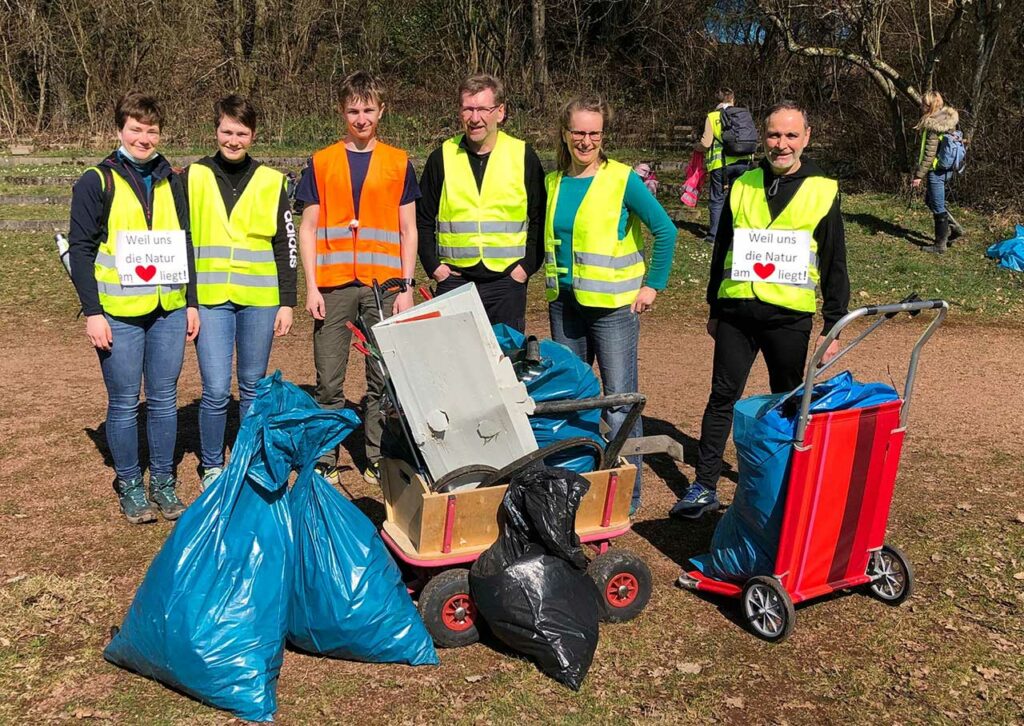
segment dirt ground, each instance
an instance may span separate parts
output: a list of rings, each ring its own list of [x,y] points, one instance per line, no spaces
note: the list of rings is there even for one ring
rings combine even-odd
[[[602,641],[585,687],[576,695],[541,676],[533,666],[485,644],[442,652],[439,668],[365,665],[287,653],[278,691],[280,722],[432,723],[675,721],[689,720],[755,723],[888,722],[1012,722],[1024,719],[1024,504],[1020,444],[1024,423],[1019,382],[1024,352],[1020,329],[950,323],[924,349],[889,529],[891,542],[905,549],[917,571],[917,595],[896,609],[859,594],[837,596],[799,608],[796,631],[787,643],[773,646],[757,641],[737,624],[735,603],[677,590],[672,584],[686,558],[705,551],[715,520],[688,525],[669,520],[666,512],[692,476],[700,419],[708,389],[712,346],[699,321],[646,317],[641,337],[641,390],[648,395],[645,432],[670,434],[685,446],[686,466],[655,456],[646,461],[644,500],[633,531],[618,543],[644,556],[655,576],[655,591],[648,610],[632,623],[602,626]],[[96,359],[79,323],[55,317],[4,328],[0,374],[0,723],[92,720],[156,723],[227,722],[228,716],[103,662],[101,655],[111,625],[119,624],[149,563],[173,525],[128,526],[119,515],[103,433],[105,397]],[[924,324],[920,320],[890,323],[851,356],[851,367],[862,380],[902,381],[911,345]],[[179,476],[185,500],[198,495],[196,419],[200,386],[194,350],[189,347],[180,386]],[[296,330],[274,348],[271,364],[300,385],[313,382],[309,323],[298,313]],[[344,475],[344,486],[373,520],[383,517],[379,494],[352,470]],[[758,362],[747,392],[767,391],[766,371]],[[362,375],[350,375],[349,399],[359,400]],[[360,465],[361,440],[354,435],[347,444]],[[543,334],[545,321],[535,317],[531,330]],[[726,480],[721,491],[730,500],[733,486]]]

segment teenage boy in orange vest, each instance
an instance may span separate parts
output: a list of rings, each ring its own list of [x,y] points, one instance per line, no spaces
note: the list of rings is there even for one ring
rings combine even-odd
[[[306,282],[306,309],[314,319],[313,346],[317,379],[315,395],[321,406],[330,409],[344,408],[346,401],[343,388],[352,336],[346,324],[361,317],[368,327],[380,321],[371,286],[373,280],[405,279],[404,291],[391,291],[384,299],[384,315],[400,312],[413,304],[412,292],[417,246],[415,203],[421,194],[407,153],[377,140],[377,128],[384,109],[384,91],[379,81],[365,72],[355,72],[342,81],[341,106],[347,125],[346,138],[315,153],[306,166],[295,197],[303,209],[298,239]],[[367,388],[364,422],[366,453],[369,463],[363,477],[370,483],[377,481],[383,419],[379,406],[384,382],[367,358],[366,370]],[[327,452],[316,466],[328,480],[338,482],[337,452]]]

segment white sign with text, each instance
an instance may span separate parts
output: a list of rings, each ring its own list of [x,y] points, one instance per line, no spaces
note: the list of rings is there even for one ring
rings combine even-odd
[[[183,230],[144,230],[140,231],[121,231],[117,232],[115,262],[121,286],[156,285],[177,285],[189,282],[185,235]]]
[[[794,285],[802,285],[808,282],[811,234],[805,231],[736,228],[734,232],[733,240],[731,278],[736,281],[765,282]]]

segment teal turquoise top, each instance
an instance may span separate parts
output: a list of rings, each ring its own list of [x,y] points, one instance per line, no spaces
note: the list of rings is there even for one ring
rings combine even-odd
[[[652,251],[647,272],[646,285],[659,291],[666,287],[674,254],[677,231],[675,224],[657,200],[636,173],[630,173],[627,183],[619,222],[618,235],[621,240],[625,235],[629,213],[635,214],[650,230],[654,237]],[[553,221],[554,235],[561,243],[555,246],[557,268],[566,270],[559,275],[560,288],[570,288],[572,283],[573,247],[572,243],[574,222],[579,207],[594,177],[576,177],[562,176]]]

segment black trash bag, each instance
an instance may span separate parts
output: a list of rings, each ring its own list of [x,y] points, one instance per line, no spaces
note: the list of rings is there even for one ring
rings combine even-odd
[[[514,477],[503,500],[498,516],[499,534],[497,541],[477,559],[470,571],[470,593],[480,615],[496,637],[512,649],[533,659],[544,673],[574,690],[579,690],[591,664],[599,640],[600,592],[586,572],[587,560],[574,529],[577,510],[590,485],[586,479],[569,469],[537,466]]]

